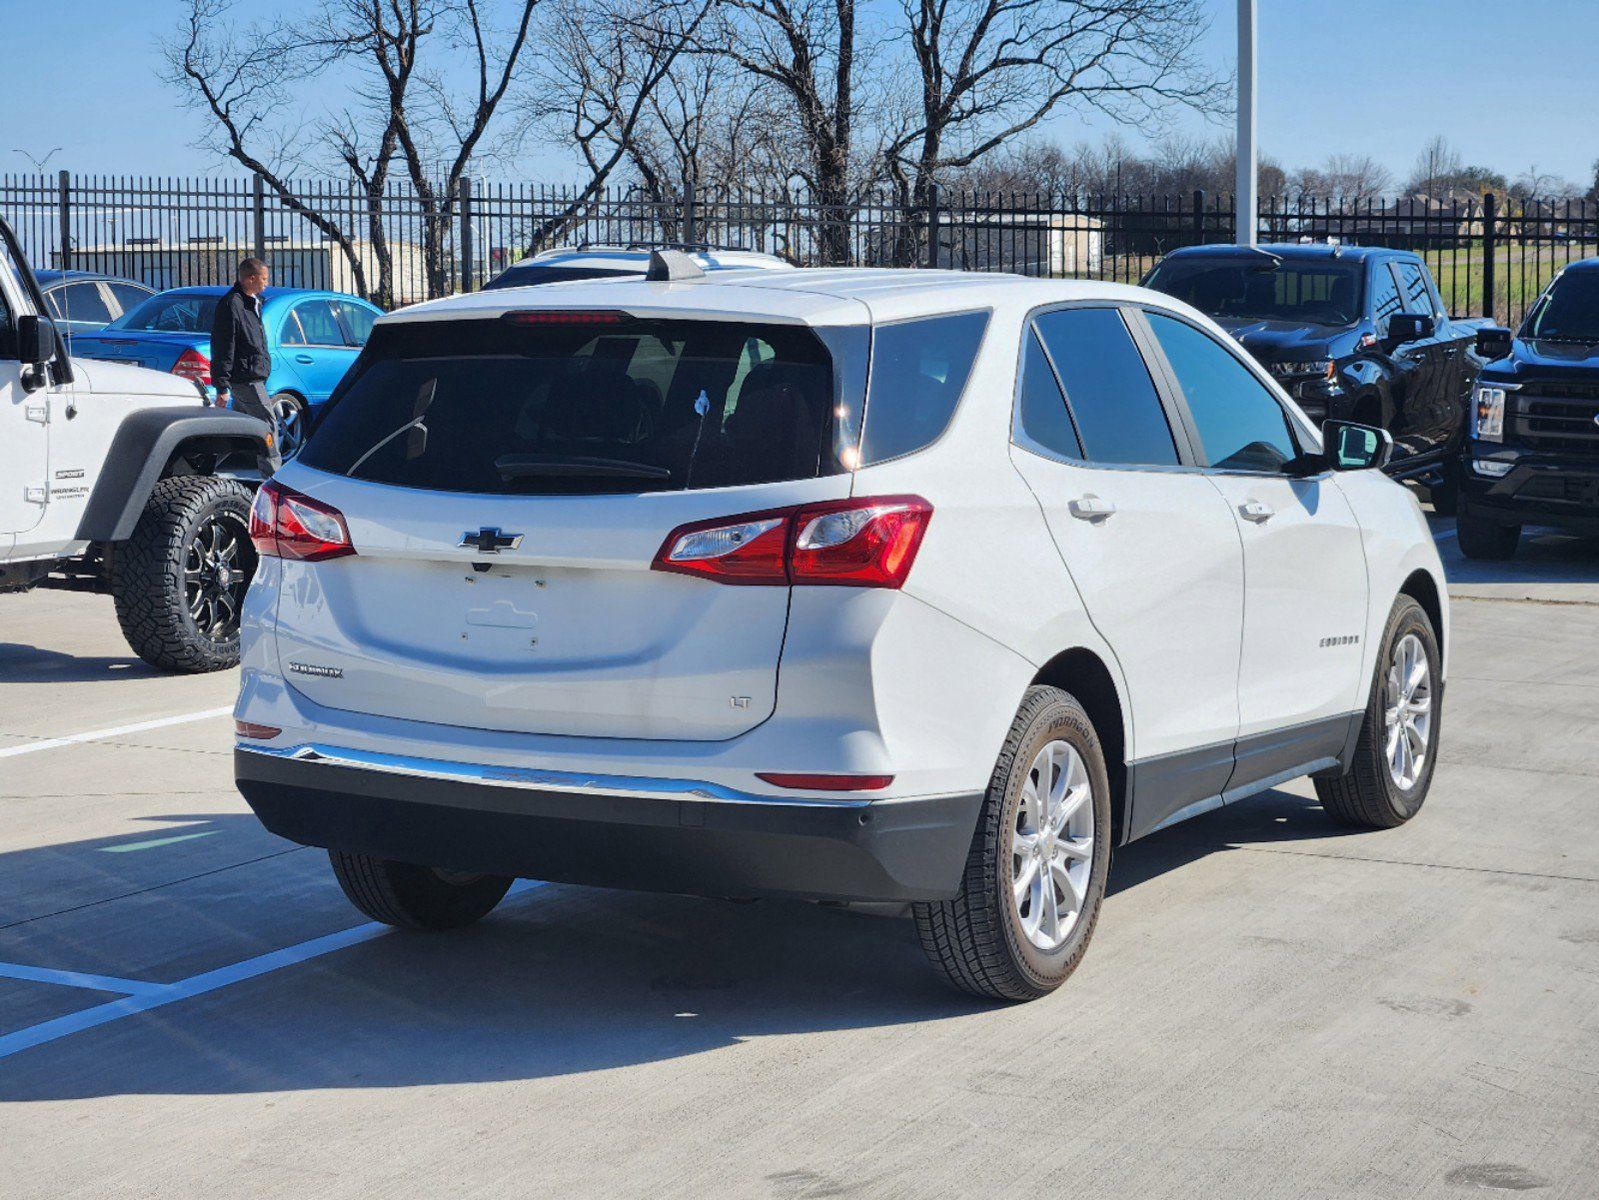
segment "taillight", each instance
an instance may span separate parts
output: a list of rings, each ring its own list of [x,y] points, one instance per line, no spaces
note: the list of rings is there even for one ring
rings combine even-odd
[[[255,740],[271,740],[281,735],[281,728],[243,721],[235,718],[235,731],[237,736]]]
[[[751,513],[681,526],[668,535],[652,563],[652,569],[699,576],[730,584],[789,585],[825,585],[900,588],[908,577],[932,513],[932,505],[917,495],[863,498]]]
[[[308,562],[321,561],[355,553],[344,518],[338,509],[269,480],[258,491],[250,512],[249,535],[259,554]]]
[[[203,386],[212,384],[211,361],[192,347],[184,350],[171,369],[171,373],[183,377]]]

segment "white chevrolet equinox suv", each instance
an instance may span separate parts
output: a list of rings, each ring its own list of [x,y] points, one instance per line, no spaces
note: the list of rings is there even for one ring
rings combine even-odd
[[[1032,999],[1060,985],[1085,953],[1104,894],[1112,847],[1306,774],[1332,819],[1372,829],[1400,825],[1422,806],[1437,762],[1449,614],[1441,565],[1417,501],[1379,470],[1390,448],[1384,432],[1332,421],[1319,434],[1281,389],[1205,316],[1169,297],[1132,287],[938,271],[698,272],[665,256],[657,281],[577,282],[443,299],[386,316],[293,460],[260,492],[251,519],[261,563],[245,602],[235,764],[238,788],[271,831],[327,850],[344,891],[371,918],[414,929],[457,928],[489,913],[516,877],[730,897],[775,896],[910,907],[929,958],[955,986],[989,997]]]

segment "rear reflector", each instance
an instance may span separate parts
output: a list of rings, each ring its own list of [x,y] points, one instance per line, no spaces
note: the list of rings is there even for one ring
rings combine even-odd
[[[857,791],[880,790],[889,786],[895,777],[887,775],[800,774],[756,772],[758,778],[775,786],[797,790],[853,792]]]
[[[900,588],[908,577],[932,513],[932,505],[917,495],[861,498],[738,515],[680,526],[668,535],[652,563],[653,569],[702,577],[726,584],[817,585]]]
[[[313,562],[356,554],[344,518],[338,510],[273,481],[267,481],[259,490],[250,512],[249,533],[259,555]]]
[[[235,719],[235,731],[237,736],[257,740],[270,740],[279,736],[283,730],[279,728],[258,724]]]
[[[501,319],[512,324],[524,326],[570,326],[617,325],[631,320],[630,314],[616,310],[525,310],[504,313]]]

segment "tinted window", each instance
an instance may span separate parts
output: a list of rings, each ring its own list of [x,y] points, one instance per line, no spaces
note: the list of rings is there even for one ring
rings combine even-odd
[[[1562,340],[1586,343],[1599,343],[1599,270],[1585,268],[1560,274],[1535,304],[1526,322],[1522,336],[1538,339]]]
[[[1395,264],[1403,292],[1403,310],[1407,313],[1429,315],[1434,313],[1435,308],[1425,273],[1417,263],[1406,260],[1399,260]]]
[[[343,346],[346,340],[333,310],[332,304],[325,300],[315,300],[298,304],[293,311],[294,320],[285,322],[282,343],[286,345]]]
[[[842,470],[832,442],[833,378],[829,353],[812,332],[800,327],[700,321],[638,320],[611,327],[516,326],[496,320],[401,323],[374,330],[365,366],[326,407],[300,459],[311,467],[401,486],[463,492],[588,494],[727,486],[809,478]]]
[[[349,343],[356,346],[363,346],[369,337],[377,315],[371,310],[361,305],[349,302],[335,302],[335,307],[341,315],[350,334]]]
[[[1298,454],[1283,409],[1271,392],[1230,352],[1208,334],[1188,324],[1157,313],[1149,313],[1149,321],[1184,393],[1207,459],[1212,467],[1230,470],[1277,471]]]
[[[1271,258],[1223,259],[1202,255],[1166,258],[1146,279],[1146,285],[1182,300],[1212,316],[1228,318],[1283,319],[1340,327],[1357,321],[1361,312],[1361,267],[1353,262],[1325,261],[1282,261],[1273,268]]]
[[[121,311],[125,313],[132,310],[149,297],[151,293],[145,289],[131,283],[112,283],[108,285]]]
[[[1386,336],[1388,328],[1388,318],[1401,309],[1402,304],[1397,283],[1387,262],[1378,262],[1373,274],[1373,312],[1378,333]]]
[[[48,294],[62,320],[107,324],[112,321],[113,315],[106,304],[97,284],[90,282],[66,284]]]
[[[1025,333],[1020,389],[1018,420],[1022,433],[1040,448],[1068,458],[1082,459],[1082,450],[1057,379],[1035,331],[1029,328]]]
[[[1142,465],[1175,465],[1178,461],[1177,449],[1154,383],[1119,313],[1111,309],[1074,309],[1042,314],[1036,323],[1058,372],[1087,458],[1094,462]]]
[[[113,323],[113,328],[129,330],[200,333],[209,334],[220,295],[179,292],[168,292],[151,298]]]
[[[901,322],[875,328],[872,338],[869,388],[860,458],[861,465],[884,461],[925,447],[941,435],[953,414],[967,380],[989,318],[985,311]]]
[[[636,271],[605,268],[583,267],[555,267],[531,265],[518,265],[510,268],[484,285],[482,290],[494,290],[513,287],[531,286],[580,280],[592,280],[606,278],[625,277],[640,278],[644,272],[642,267]]]

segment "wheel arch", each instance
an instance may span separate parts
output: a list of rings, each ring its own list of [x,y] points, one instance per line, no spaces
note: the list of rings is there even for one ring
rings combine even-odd
[[[1408,596],[1413,599],[1423,608],[1432,624],[1438,643],[1440,657],[1447,662],[1447,653],[1445,645],[1446,632],[1442,597],[1438,584],[1431,573],[1423,568],[1418,568],[1409,575],[1399,589],[1399,594]]]
[[[1082,647],[1075,647],[1058,653],[1039,668],[1032,681],[1033,686],[1053,686],[1069,693],[1083,705],[1102,743],[1112,790],[1112,845],[1120,845],[1128,827],[1127,747],[1129,743],[1126,712],[1115,678],[1106,662],[1095,651]]]
[[[80,520],[75,539],[93,542],[123,541],[130,536],[158,480],[175,474],[224,474],[237,477],[258,477],[257,459],[270,453],[270,431],[265,423],[240,412],[184,406],[141,410],[128,414],[116,431]]]

